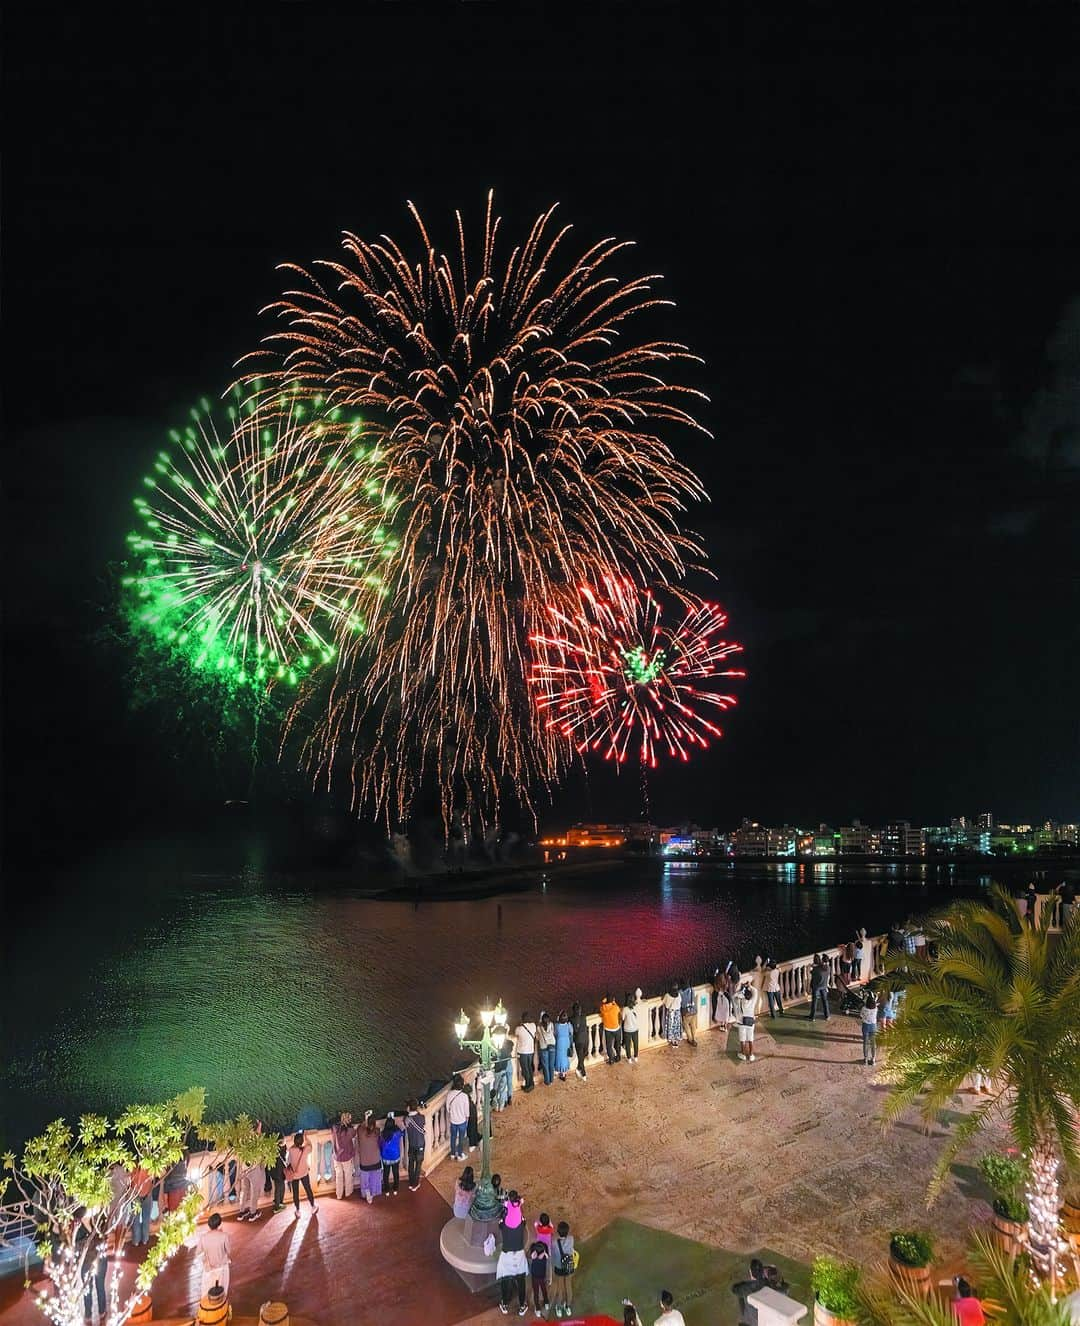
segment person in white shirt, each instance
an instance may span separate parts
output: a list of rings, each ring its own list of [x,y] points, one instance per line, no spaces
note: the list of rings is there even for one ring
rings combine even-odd
[[[531,1020],[529,1012],[524,1010],[519,1024],[514,1033],[515,1047],[522,1079],[524,1092],[529,1092],[533,1090],[534,1057],[537,1041],[537,1025]]]
[[[685,1320],[682,1313],[673,1306],[673,1297],[669,1290],[663,1290],[660,1299],[661,1313],[655,1320],[655,1326],[685,1326]]]
[[[733,1010],[738,1030],[739,1046],[739,1059],[750,1062],[755,1061],[754,1048],[754,1029],[757,995],[750,983],[744,983],[735,995],[733,1002]]]
[[[450,1126],[450,1159],[455,1160],[464,1160],[467,1141],[467,1133],[470,1111],[470,1098],[464,1089],[464,1080],[460,1074],[455,1074],[447,1098],[447,1115]]]
[[[230,1253],[229,1242],[222,1228],[222,1219],[219,1213],[214,1213],[209,1218],[206,1229],[200,1237],[199,1244],[202,1261],[201,1296],[205,1297],[215,1284],[219,1285],[227,1298],[230,1278]]]
[[[628,994],[625,998],[621,1011],[621,1023],[623,1035],[623,1042],[627,1063],[636,1064],[638,1060],[639,1038],[639,1031],[638,1012],[636,1006],[637,996]]]

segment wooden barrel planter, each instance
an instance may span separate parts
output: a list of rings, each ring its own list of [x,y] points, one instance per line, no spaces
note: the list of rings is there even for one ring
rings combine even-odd
[[[152,1299],[150,1294],[144,1294],[136,1302],[128,1318],[129,1323],[133,1326],[138,1326],[142,1323],[149,1323],[152,1319]]]
[[[286,1304],[279,1302],[267,1302],[261,1306],[259,1318],[260,1326],[289,1326],[289,1312]]]
[[[813,1316],[814,1326],[855,1326],[855,1323],[832,1312],[823,1305],[815,1298],[813,1305]]]
[[[231,1316],[231,1312],[225,1291],[219,1286],[215,1285],[202,1297],[198,1310],[196,1321],[200,1326],[225,1326]]]
[[[990,1221],[991,1236],[994,1243],[1002,1252],[1009,1256],[1015,1256],[1019,1254],[1023,1246],[1024,1226],[1022,1222],[1010,1220],[994,1211]]]
[[[889,1258],[889,1266],[890,1274],[897,1287],[914,1296],[928,1298],[932,1289],[930,1266],[914,1267],[900,1261],[890,1253]]]

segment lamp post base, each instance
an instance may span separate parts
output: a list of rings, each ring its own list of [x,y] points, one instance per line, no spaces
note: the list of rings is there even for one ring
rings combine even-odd
[[[467,1217],[451,1219],[443,1228],[440,1237],[440,1252],[443,1258],[458,1274],[471,1292],[476,1293],[494,1284],[499,1253],[497,1246],[490,1256],[484,1253],[483,1245],[489,1233],[495,1234],[497,1243],[498,1223],[478,1222]]]

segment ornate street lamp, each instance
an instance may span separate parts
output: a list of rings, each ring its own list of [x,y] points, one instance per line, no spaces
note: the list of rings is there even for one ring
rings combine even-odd
[[[506,1012],[500,1001],[494,1008],[485,1008],[479,1013],[484,1032],[479,1040],[468,1040],[469,1020],[463,1008],[454,1027],[460,1047],[478,1055],[481,1069],[479,1080],[483,1088],[482,1175],[468,1214],[474,1222],[497,1221],[502,1216],[502,1206],[495,1194],[491,1179],[491,1089],[494,1078],[493,1067],[503,1043],[510,1038]]]

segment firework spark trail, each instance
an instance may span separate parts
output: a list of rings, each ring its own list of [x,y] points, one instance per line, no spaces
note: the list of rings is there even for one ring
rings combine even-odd
[[[314,273],[288,264],[303,284],[270,307],[288,325],[270,336],[244,386],[251,390],[256,370],[277,390],[295,391],[363,415],[365,440],[382,454],[384,482],[401,501],[400,549],[377,639],[345,647],[325,722],[309,753],[318,774],[329,778],[336,764],[350,763],[357,792],[389,820],[403,820],[424,781],[438,783],[444,823],[464,810],[485,820],[497,814],[502,788],[510,784],[528,806],[530,787],[552,781],[565,762],[565,748],[540,722],[528,691],[528,642],[548,603],[574,603],[577,584],[616,571],[643,583],[680,580],[701,550],[679,526],[686,502],[705,497],[700,482],[658,435],[671,426],[702,430],[691,412],[702,394],[666,381],[668,371],[696,359],[681,343],[633,339],[632,319],[671,302],[653,295],[654,276],[622,281],[609,270],[628,245],[604,238],[575,259],[563,258],[570,227],[553,227],[553,208],[536,219],[526,240],[499,263],[499,221],[489,197],[475,271],[459,213],[456,254],[440,253],[411,204],[420,244],[414,260],[389,236],[371,242],[346,233],[343,261],[318,263]]]
[[[205,400],[187,428],[170,433],[171,448],[158,453],[146,496],[134,500],[143,528],[127,537],[138,571],[125,579],[134,627],[151,632],[169,652],[203,675],[216,674],[230,687],[250,685],[255,693],[280,680],[293,685],[313,668],[336,660],[341,640],[366,628],[365,616],[386,592],[381,571],[398,546],[388,523],[394,500],[384,492],[376,457],[359,440],[357,428],[337,411],[323,413],[287,396],[242,403],[237,394],[226,410],[227,428]]]
[[[703,748],[723,733],[711,717],[709,706],[722,712],[736,705],[736,697],[713,688],[719,679],[745,677],[744,671],[720,666],[742,647],[719,636],[728,619],[717,605],[681,595],[683,617],[675,629],[665,626],[660,602],[652,593],[640,591],[631,581],[608,578],[598,590],[583,585],[576,612],[550,605],[548,627],[530,637],[535,657],[530,678],[546,727],[567,739],[577,753],[602,752],[605,758],[622,764],[634,747],[643,767],[656,768],[659,752],[687,761],[693,748]]]

